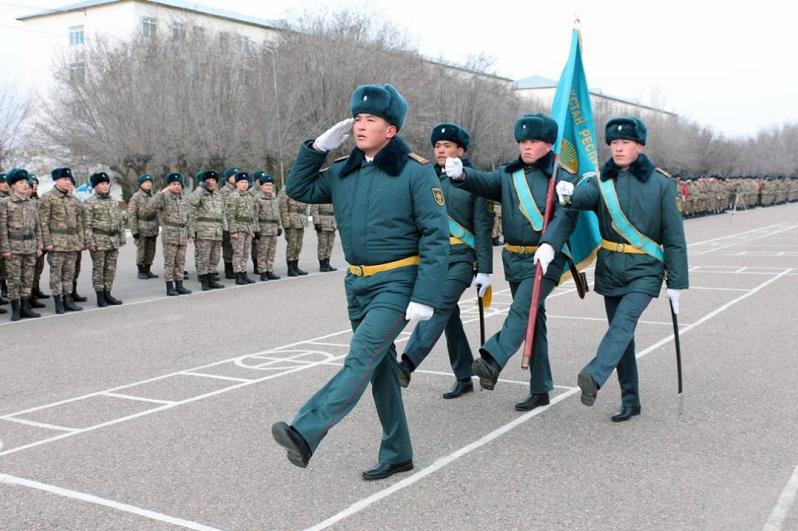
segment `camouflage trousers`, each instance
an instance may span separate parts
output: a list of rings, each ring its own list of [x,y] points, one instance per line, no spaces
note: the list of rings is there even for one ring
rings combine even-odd
[[[117,248],[110,250],[90,252],[92,263],[92,283],[95,291],[111,290],[115,276],[118,256],[119,252]]]
[[[194,241],[195,251],[196,268],[199,275],[203,275],[215,272],[221,256],[222,248],[222,242],[217,240],[198,239]]]
[[[318,248],[317,252],[319,260],[325,260],[330,258],[335,239],[335,231],[321,231],[317,232],[318,240]]]
[[[36,263],[34,273],[33,281],[33,285],[38,287],[40,283],[40,278],[44,268],[45,257],[47,253],[46,251],[43,251],[43,255],[36,257]]]
[[[232,263],[233,259],[233,250],[229,234],[230,233],[225,231],[223,234],[222,245],[222,249],[223,261],[226,263]]]
[[[12,254],[10,258],[5,258],[6,264],[8,295],[9,300],[19,300],[22,298],[30,298],[32,291],[32,285],[36,259],[36,255],[32,253],[30,254]]]
[[[285,228],[286,246],[286,260],[290,261],[294,260],[298,260],[302,249],[304,233],[304,228]]]
[[[79,253],[74,251],[49,251],[47,256],[50,269],[50,288],[53,296],[59,296],[72,293],[72,284],[75,279],[75,267],[77,258]]]
[[[152,265],[155,256],[157,236],[148,237],[142,236],[138,236],[140,237],[134,240],[137,248],[136,257],[136,265]]]
[[[164,256],[164,271],[163,269],[164,280],[168,282],[175,281],[182,281],[185,264],[186,252],[187,246],[183,245],[167,243],[162,239],[163,254]]]
[[[259,240],[255,240],[258,271],[262,273],[268,271],[273,271],[274,260],[276,252],[277,240],[277,236],[262,235]]]
[[[235,273],[246,272],[249,255],[251,251],[251,247],[252,235],[248,233],[234,233],[238,236],[235,240],[231,238],[232,250],[232,259],[233,269]]]
[[[494,217],[494,221],[492,231],[492,238],[496,238],[500,237],[502,233],[502,229],[501,225],[502,221],[502,217],[500,213],[497,213]]]

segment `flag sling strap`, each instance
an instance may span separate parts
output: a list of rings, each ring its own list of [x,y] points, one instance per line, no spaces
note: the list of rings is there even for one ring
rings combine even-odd
[[[512,177],[514,188],[519,201],[519,207],[522,214],[532,226],[533,230],[537,232],[541,232],[544,224],[543,216],[537,206],[535,202],[525,176],[523,169],[520,169],[513,172]]]
[[[476,243],[475,236],[469,231],[450,216],[448,218],[450,235],[460,239],[464,243],[473,249],[476,249]]]
[[[611,178],[604,181],[598,178],[599,189],[604,202],[612,219],[612,225],[614,230],[634,247],[639,249],[660,261],[664,261],[664,255],[661,246],[638,231],[629,221],[621,209],[615,188]]]

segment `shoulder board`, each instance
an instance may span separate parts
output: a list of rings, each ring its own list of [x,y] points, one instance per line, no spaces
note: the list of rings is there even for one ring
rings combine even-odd
[[[335,159],[330,166],[323,167],[323,168],[318,171],[322,173],[329,169],[329,167],[333,165],[334,164],[345,161],[349,158],[348,154],[347,156],[343,156]]]
[[[409,152],[411,153],[408,153],[408,157],[423,165],[429,164],[428,160],[413,152]]]
[[[661,168],[657,167],[656,170],[656,171],[669,178],[673,179],[673,177],[667,172]]]
[[[566,166],[561,162],[559,162],[559,168],[567,173],[571,175],[576,175],[576,171]]]

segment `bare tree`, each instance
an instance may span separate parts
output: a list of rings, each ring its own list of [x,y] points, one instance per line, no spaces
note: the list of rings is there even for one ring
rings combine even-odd
[[[15,91],[13,86],[3,82],[0,86],[0,169],[4,169],[9,165],[14,164],[19,161],[19,156],[26,130],[27,121],[31,114],[32,108],[32,99]]]

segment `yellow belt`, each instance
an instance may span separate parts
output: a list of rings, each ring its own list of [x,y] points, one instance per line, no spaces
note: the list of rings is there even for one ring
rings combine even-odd
[[[644,254],[646,252],[629,244],[614,242],[602,239],[601,244],[601,248],[614,252],[620,253],[633,254]]]
[[[465,242],[459,238],[454,236],[450,236],[450,245],[455,245],[464,244]]]
[[[387,271],[403,267],[420,264],[420,256],[411,256],[409,257],[394,261],[381,264],[357,266],[358,265],[349,265],[348,268],[353,275],[366,277],[374,275],[378,273]]]
[[[535,253],[539,246],[528,246],[516,245],[505,243],[504,248],[512,253],[519,254],[530,254]]]

